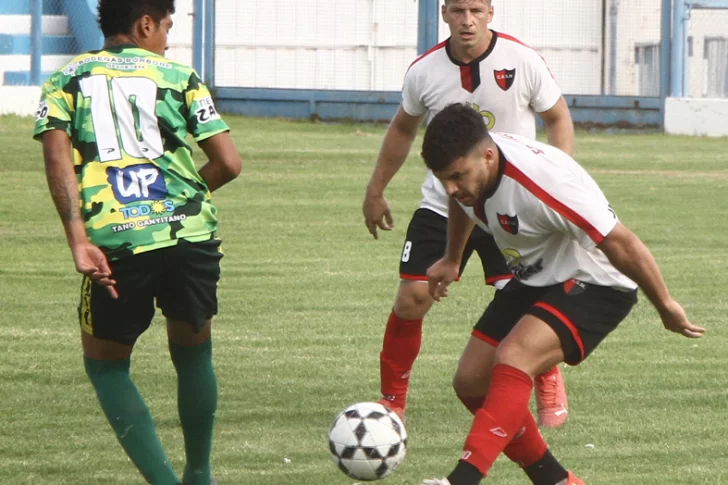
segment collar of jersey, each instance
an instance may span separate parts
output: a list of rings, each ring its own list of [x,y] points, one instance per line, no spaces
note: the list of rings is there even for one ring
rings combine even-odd
[[[127,44],[118,44],[108,48],[104,48],[93,51],[90,53],[95,54],[101,52],[107,52],[118,53],[125,49],[134,49],[145,50],[134,44],[131,43]]]
[[[505,156],[500,148],[496,145],[498,149],[499,159],[498,174],[495,183],[492,187],[480,194],[476,202],[476,207],[482,207],[488,199],[492,197],[497,190],[499,186],[504,173],[507,161]]]
[[[491,31],[493,35],[490,43],[488,47],[482,55],[468,63],[464,63],[454,58],[450,50],[450,44],[451,38],[447,38],[445,45],[446,52],[449,58],[455,65],[462,66],[476,65],[486,58],[493,50],[497,42],[498,37],[498,33],[492,29]]]

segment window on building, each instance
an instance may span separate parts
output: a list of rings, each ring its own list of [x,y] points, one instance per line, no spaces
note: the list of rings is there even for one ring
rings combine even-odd
[[[635,48],[635,63],[637,67],[637,94],[640,96],[659,96],[660,90],[660,53],[659,44],[638,44]]]
[[[704,41],[704,65],[705,70],[703,96],[707,97],[728,97],[728,38],[722,37],[706,37]]]

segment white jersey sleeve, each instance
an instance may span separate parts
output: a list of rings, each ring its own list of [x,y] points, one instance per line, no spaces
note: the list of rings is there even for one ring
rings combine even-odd
[[[405,75],[402,93],[402,107],[407,114],[414,117],[421,116],[427,113],[428,109],[422,98],[422,89],[419,85],[421,81],[418,76],[419,70],[412,66]]]
[[[536,113],[540,113],[545,112],[555,106],[562,94],[560,87],[553,76],[544,59],[536,52],[532,50],[531,54],[533,58],[530,62],[526,63],[531,88],[530,105]]]

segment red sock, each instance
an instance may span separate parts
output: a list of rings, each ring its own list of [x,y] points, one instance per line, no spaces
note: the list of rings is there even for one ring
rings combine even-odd
[[[523,469],[539,461],[545,454],[548,448],[531,413],[529,411],[522,426],[508,445],[504,448],[503,452],[509,459],[517,464]]]
[[[503,452],[509,459],[517,464],[522,468],[527,467],[535,463],[543,457],[548,448],[540,433],[539,429],[531,413],[528,413],[524,422],[520,429],[504,449]],[[485,398],[467,397],[458,396],[461,401],[470,412],[474,415],[483,405]]]
[[[528,406],[533,384],[531,378],[523,372],[513,367],[500,364],[494,367],[490,384],[485,402],[482,408],[477,411],[469,434],[465,442],[463,460],[473,465],[485,476],[498,456],[520,431],[527,417],[530,413]]]
[[[400,318],[392,311],[389,317],[384,335],[383,348],[380,354],[380,366],[381,392],[384,397],[389,400],[397,407],[404,409],[406,402],[406,397],[411,369],[420,351],[422,336],[422,319],[416,320],[408,320]]]

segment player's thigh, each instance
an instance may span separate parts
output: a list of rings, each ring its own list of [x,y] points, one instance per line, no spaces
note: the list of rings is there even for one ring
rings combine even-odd
[[[421,208],[416,210],[408,226],[407,232],[400,259],[400,279],[410,281],[427,281],[427,269],[444,256],[447,243],[447,218],[428,209]],[[472,248],[464,254],[461,272],[472,250]]]
[[[541,374],[555,365],[564,361],[564,354],[561,343],[561,339],[552,326],[539,318],[526,313],[503,340],[496,352],[495,359],[495,364],[504,364],[518,369],[533,377]]]
[[[588,284],[575,280],[570,280],[564,283],[550,287],[540,300],[528,309],[527,313],[546,323],[558,336],[563,353],[565,362],[571,365],[579,364],[600,344],[602,340],[618,326],[630,312],[637,301],[637,290],[618,289]]]
[[[164,262],[162,283],[157,287],[157,305],[172,326],[172,335],[184,336],[183,330],[176,332],[177,323],[183,322],[188,325],[193,333],[201,333],[218,310],[217,287],[220,276],[220,262],[222,255],[220,248],[220,240],[211,239],[206,241],[192,243],[182,240],[175,246],[166,249],[170,250]]]
[[[484,396],[487,392],[490,381],[496,350],[496,346],[477,337],[471,336],[460,358],[456,372],[453,381],[453,387],[457,395],[461,397],[477,397]]]
[[[154,293],[160,274],[161,249],[126,257],[110,263],[111,270],[119,297],[113,300],[106,287],[94,283],[86,277],[82,278],[81,295],[78,311],[80,325],[84,335],[83,344],[85,354],[91,358],[104,359],[103,355],[118,355],[119,345],[131,349],[138,338],[149,326],[154,315]]]
[[[495,291],[493,298],[473,328],[472,336],[485,342],[494,347],[498,347],[527,311],[546,291],[542,288],[528,287],[513,278],[503,289]]]
[[[500,289],[504,287],[507,282],[513,279],[513,275],[496,243],[492,236],[480,228],[477,225],[474,229],[466,246],[471,252],[475,251],[479,256],[485,277],[485,283],[489,285],[493,285]]]

